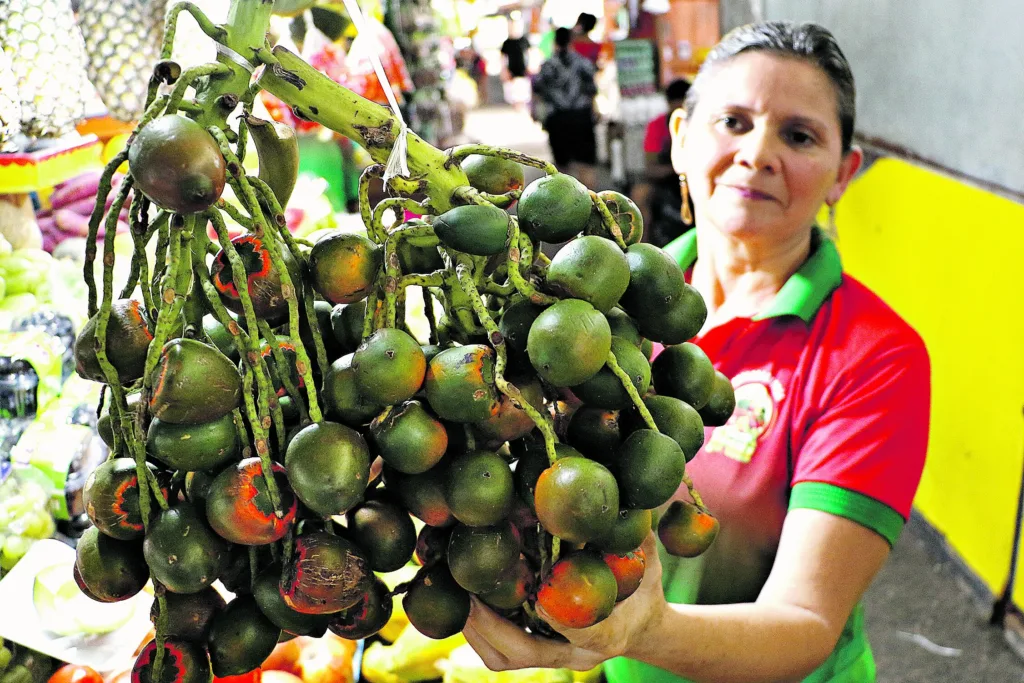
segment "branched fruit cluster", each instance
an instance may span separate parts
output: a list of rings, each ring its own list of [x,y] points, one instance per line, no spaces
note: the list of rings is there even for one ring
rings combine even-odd
[[[640,545],[652,528],[652,511],[669,503],[684,484],[693,503],[675,499],[655,527],[670,553],[694,557],[713,542],[718,527],[684,473],[703,442],[705,425],[721,425],[733,410],[732,386],[690,340],[704,324],[705,304],[667,253],[641,242],[641,216],[629,199],[615,192],[594,193],[550,164],[510,151],[475,144],[442,152],[409,135],[411,177],[388,180],[389,198],[371,207],[368,188],[384,167],[369,167],[360,182],[360,208],[367,234],[336,232],[310,244],[292,238],[283,215],[297,169],[294,137],[251,116],[252,97],[264,86],[304,115],[360,140],[379,161],[386,159],[398,128],[390,113],[337,86],[285,51],[262,44],[269,3],[234,0],[227,25],[216,27],[186,2],[169,12],[168,42],[180,11],[191,11],[209,36],[265,71],[255,85],[236,58],[184,71],[166,60],[156,67],[146,112],[128,146],[106,169],[98,196],[106,197],[113,171],[127,159],[130,168],[109,211],[100,202],[92,217],[93,247],[85,268],[91,317],[76,345],[77,372],[107,385],[100,428],[112,454],[88,481],[84,495],[94,527],[80,541],[74,575],[84,591],[101,602],[127,599],[154,580],[156,639],[140,655],[132,677],[149,682],[169,665],[186,681],[244,673],[259,666],[283,634],[335,634],[354,639],[371,636],[389,620],[393,596],[401,594],[412,625],[437,639],[463,629],[472,593],[525,628],[551,635],[535,607],[567,627],[596,624],[640,585],[645,561]],[[129,282],[115,297],[113,224],[134,187],[129,213],[135,246]],[[395,571],[415,557],[422,567],[412,581],[391,591],[374,573]],[[430,339],[417,340],[410,328],[410,293],[421,294]],[[251,131],[261,159],[259,177],[247,175],[241,160]],[[95,235],[103,221],[102,286],[94,283]],[[541,168],[545,175],[524,188],[524,165]],[[550,261],[540,250],[543,242],[568,242]],[[219,579],[236,597],[226,605],[211,585]],[[667,345],[651,367],[652,341]],[[232,239],[224,215],[245,229]],[[240,207],[220,198],[230,185]],[[240,106],[244,113],[228,126],[228,116]],[[411,515],[426,524],[417,536]]]

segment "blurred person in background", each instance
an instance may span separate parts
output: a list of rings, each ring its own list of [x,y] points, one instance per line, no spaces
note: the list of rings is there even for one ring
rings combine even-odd
[[[681,216],[682,198],[678,176],[673,169],[671,158],[672,142],[669,123],[673,112],[683,107],[690,83],[682,78],[669,83],[665,91],[668,108],[667,112],[650,121],[647,127],[644,140],[645,166],[645,179],[634,188],[633,197],[640,207],[645,219],[647,241],[657,246],[662,247],[692,227],[683,222]]]
[[[504,58],[503,80],[505,101],[519,110],[525,110],[530,98],[530,83],[527,77],[527,52],[529,48],[529,41],[523,34],[521,24],[510,19],[508,24],[509,28],[508,37],[501,46],[501,52]]]
[[[590,61],[597,67],[602,45],[591,38],[590,34],[595,28],[597,24],[597,19],[594,15],[587,13],[581,13],[578,18],[576,24],[573,29],[573,39],[572,46],[576,52]]]
[[[555,39],[556,48],[552,57],[543,64],[534,84],[534,96],[542,99],[545,105],[543,124],[549,135],[549,140],[555,164],[561,170],[572,174],[590,188],[596,184],[596,149],[594,100],[597,90],[594,78],[596,68],[592,62],[579,54],[572,47],[572,31],[565,27],[557,29]]]

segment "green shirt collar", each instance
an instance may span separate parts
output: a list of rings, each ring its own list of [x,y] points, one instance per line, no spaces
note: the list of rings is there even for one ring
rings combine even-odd
[[[842,267],[839,255],[834,243],[816,226],[812,236],[811,253],[807,259],[782,287],[767,310],[755,316],[755,320],[791,315],[796,316],[809,323],[826,299],[842,282]],[[684,270],[689,269],[697,259],[697,229],[693,229],[666,245],[665,251],[674,258]]]

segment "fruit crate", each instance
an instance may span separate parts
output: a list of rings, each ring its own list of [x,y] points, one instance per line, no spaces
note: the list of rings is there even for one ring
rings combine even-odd
[[[58,141],[52,146],[31,152],[0,154],[0,194],[24,194],[47,189],[87,171],[102,167],[102,155],[103,145],[96,135],[89,134],[72,140]]]

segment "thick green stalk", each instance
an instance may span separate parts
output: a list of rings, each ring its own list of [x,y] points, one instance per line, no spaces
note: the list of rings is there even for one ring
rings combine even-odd
[[[621,229],[614,218],[603,199],[595,191],[590,191],[589,194],[602,219],[602,222],[606,230],[612,235],[613,239],[621,249],[626,250],[627,246],[624,241]]]

